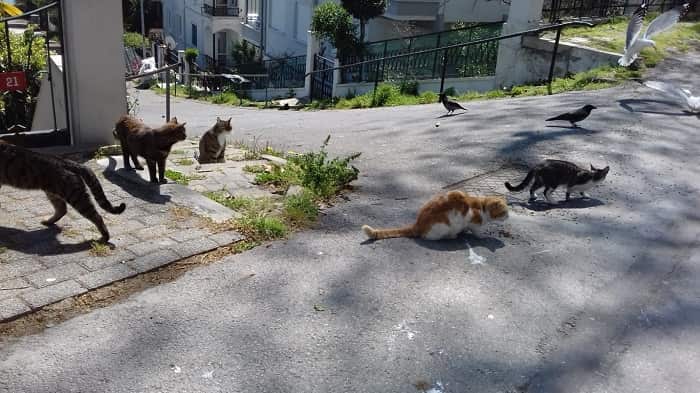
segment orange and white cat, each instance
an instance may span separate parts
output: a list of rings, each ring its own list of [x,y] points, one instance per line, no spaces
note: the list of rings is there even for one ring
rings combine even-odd
[[[454,239],[462,232],[469,230],[476,234],[479,228],[489,221],[502,221],[508,218],[508,207],[504,198],[495,196],[473,196],[461,191],[451,191],[447,193],[435,196],[420,209],[415,223],[407,227],[387,229],[375,229],[367,225],[363,225],[362,229],[369,238],[373,240],[400,237],[412,237],[430,240],[449,239]]]

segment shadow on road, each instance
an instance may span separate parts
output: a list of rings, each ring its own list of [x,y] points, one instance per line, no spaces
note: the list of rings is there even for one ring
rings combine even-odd
[[[164,195],[160,193],[160,185],[149,183],[140,178],[138,174],[124,169],[117,169],[117,161],[112,157],[108,157],[109,162],[108,166],[104,169],[103,174],[105,178],[132,196],[154,204],[163,204],[168,203],[171,199],[171,195]]]
[[[696,116],[696,114],[687,111],[673,112],[660,110],[659,105],[676,108],[680,105],[672,101],[652,99],[622,99],[617,101],[621,107],[629,112],[657,114],[672,116]]]
[[[511,203],[514,205],[520,206],[528,210],[535,211],[546,211],[556,209],[585,209],[604,205],[605,203],[598,199],[592,198],[575,198],[568,201],[562,200],[554,204],[550,204],[542,200],[538,200],[531,202],[525,202],[515,201]]]
[[[463,111],[459,113],[448,114],[444,114],[440,116],[436,117],[436,119],[445,118],[450,118],[456,116],[462,115],[467,113],[467,111]]]
[[[54,225],[44,228],[33,230],[24,230],[0,226],[0,246],[26,254],[45,255],[54,255],[69,254],[89,250],[91,246],[92,241],[85,241],[78,243],[63,244],[55,238],[62,231],[59,226]]]

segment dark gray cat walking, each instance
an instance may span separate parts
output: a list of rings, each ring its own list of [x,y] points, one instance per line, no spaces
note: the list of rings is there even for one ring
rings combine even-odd
[[[509,182],[505,182],[506,188],[510,191],[515,192],[523,190],[535,178],[530,190],[530,202],[537,199],[536,191],[545,186],[544,195],[548,203],[552,202],[549,194],[559,186],[564,184],[567,188],[566,195],[567,202],[570,198],[570,194],[574,192],[579,192],[583,197],[587,197],[585,191],[605,179],[609,171],[609,165],[602,169],[597,169],[591,163],[591,169],[589,170],[582,168],[571,162],[560,160],[546,160],[530,170],[522,183],[516,186],[512,186]]]

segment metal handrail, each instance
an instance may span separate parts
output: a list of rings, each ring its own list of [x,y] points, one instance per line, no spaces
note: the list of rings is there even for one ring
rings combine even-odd
[[[59,3],[58,1],[54,1],[54,2],[48,4],[44,6],[40,7],[28,12],[15,16],[3,18],[0,18],[0,23],[4,23],[13,20],[26,18],[26,17],[40,12],[53,7],[57,5]]]
[[[181,66],[180,62],[162,67],[155,70],[151,71],[141,74],[131,76],[124,78],[128,81],[153,75],[165,72],[166,92],[166,121],[170,121],[170,71]]]
[[[553,69],[559,43],[560,33],[563,28],[573,26],[579,26],[594,27],[593,23],[578,21],[572,21],[561,23],[523,31],[499,36],[475,40],[464,43],[455,44],[442,47],[395,55],[369,60],[336,66],[318,70],[313,70],[304,74],[305,77],[318,73],[339,70],[363,65],[383,62],[388,60],[434,53],[442,51],[446,53],[448,50],[458,48],[496,41],[553,30],[557,30],[557,33],[548,80],[549,90],[549,94],[551,94],[551,85],[553,74]],[[446,66],[447,56],[443,56],[443,65],[440,92],[443,92]],[[375,83],[375,91],[378,81],[378,74]]]

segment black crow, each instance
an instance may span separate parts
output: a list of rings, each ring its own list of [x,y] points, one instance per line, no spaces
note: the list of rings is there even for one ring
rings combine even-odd
[[[588,104],[574,111],[565,113],[551,118],[546,119],[546,121],[550,121],[559,120],[569,121],[573,127],[579,127],[576,123],[581,121],[588,117],[593,109],[598,109],[595,106]]]
[[[466,111],[467,109],[463,107],[458,103],[455,101],[448,99],[445,93],[440,93],[440,102],[442,102],[444,106],[447,110],[450,115],[454,110],[459,109],[461,109]]]

